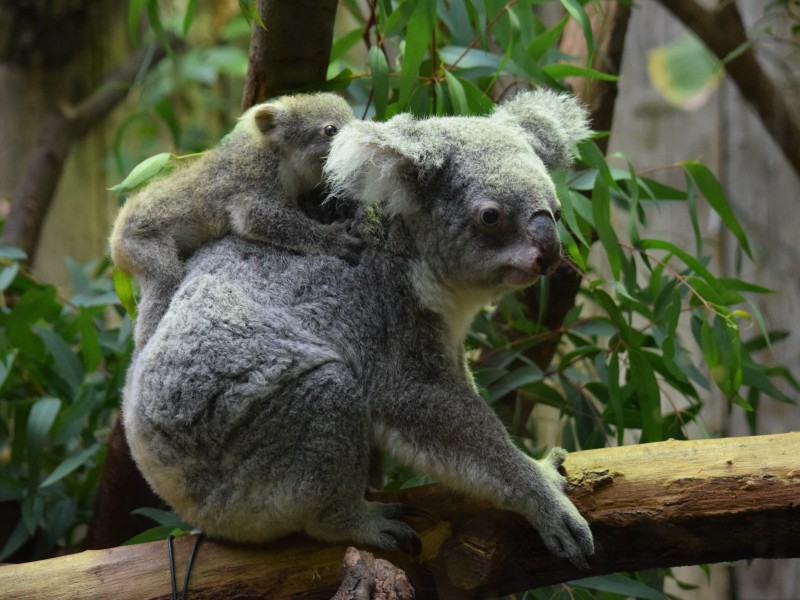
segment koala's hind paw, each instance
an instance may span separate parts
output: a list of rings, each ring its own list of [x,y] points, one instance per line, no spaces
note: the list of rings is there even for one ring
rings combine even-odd
[[[398,519],[406,517],[430,516],[426,512],[400,503],[381,504],[381,511],[384,521],[381,526],[380,536],[383,548],[391,550],[399,550],[416,557],[420,554],[422,547],[421,541],[412,527]]]

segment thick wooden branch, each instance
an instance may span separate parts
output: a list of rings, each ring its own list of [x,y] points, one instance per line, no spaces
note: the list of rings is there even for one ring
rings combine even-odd
[[[333,28],[338,0],[294,0],[290,2],[271,0],[259,0],[258,9],[266,29],[255,23],[251,37],[248,72],[243,94],[242,109],[246,109],[253,105],[285,92],[324,83],[326,78],[333,36]]]
[[[692,0],[660,0],[661,4],[669,10],[700,38],[719,59],[725,59],[734,52],[746,47],[739,55],[725,64],[725,68],[746,101],[753,106],[765,128],[781,149],[786,159],[800,175],[800,122],[787,101],[786,96],[761,67],[753,48],[747,46],[749,42],[736,2],[719,2],[714,9],[705,9]]]
[[[433,518],[412,522],[423,541],[423,554],[415,559],[399,554],[375,553],[405,570],[419,598],[468,598],[492,596],[612,572],[763,557],[800,557],[800,432],[779,435],[695,441],[674,441],[572,453],[564,464],[570,483],[570,496],[591,524],[599,551],[587,573],[549,554],[532,528],[520,517],[432,485],[379,496],[381,500],[402,501],[430,512]],[[344,546],[327,546],[297,535],[265,548],[245,548],[207,541],[200,547],[190,584],[191,597],[236,598],[286,598],[331,597],[340,584]],[[15,599],[115,598],[120,599],[168,598],[170,587],[165,541],[77,554],[38,562],[0,567],[0,589]],[[193,540],[187,536],[175,541],[180,581]]]
[[[10,212],[2,236],[2,243],[16,246],[26,251],[29,264],[33,259],[44,219],[51,204],[71,145],[104,119],[118,103],[125,98],[137,75],[143,67],[154,64],[163,58],[165,51],[161,45],[142,49],[132,56],[128,62],[110,75],[95,93],[75,107],[66,107],[52,111],[43,121],[23,174],[12,196]]]

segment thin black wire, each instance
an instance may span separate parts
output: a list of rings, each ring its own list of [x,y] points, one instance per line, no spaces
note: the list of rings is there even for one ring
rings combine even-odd
[[[205,535],[201,532],[196,537],[192,548],[187,565],[187,568],[182,591],[181,600],[186,600],[189,580],[191,572],[197,551]]]
[[[173,542],[174,536],[170,534],[167,538],[168,544],[168,548],[170,568],[170,572],[172,592],[172,600],[177,600],[177,589],[175,568],[174,551]]]

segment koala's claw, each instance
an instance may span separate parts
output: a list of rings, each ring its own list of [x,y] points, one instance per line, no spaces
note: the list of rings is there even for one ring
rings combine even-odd
[[[422,547],[421,541],[415,532],[410,527],[406,526],[409,530],[402,532],[397,530],[393,531],[381,531],[382,536],[386,536],[391,538],[393,547],[403,552],[412,556],[417,556],[421,553]]]

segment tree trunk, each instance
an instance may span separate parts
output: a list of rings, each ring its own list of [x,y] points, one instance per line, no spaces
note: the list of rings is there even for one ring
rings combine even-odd
[[[613,572],[763,557],[800,557],[800,432],[777,435],[693,441],[673,441],[572,453],[565,462],[570,496],[591,524],[598,550],[587,572],[549,554],[532,528],[519,515],[498,510],[435,485],[376,495],[380,500],[405,502],[431,513],[431,519],[412,521],[424,544],[421,556],[413,559],[397,553],[380,553],[406,572],[419,598],[474,598],[492,596]],[[193,598],[291,598],[330,597],[338,589],[345,546],[328,546],[296,535],[264,548],[240,547],[206,540],[199,549],[189,588]],[[0,567],[0,589],[15,599],[117,598],[125,599],[168,598],[170,589],[166,542],[157,542]],[[176,540],[177,570],[181,580],[193,541],[190,536]]]

